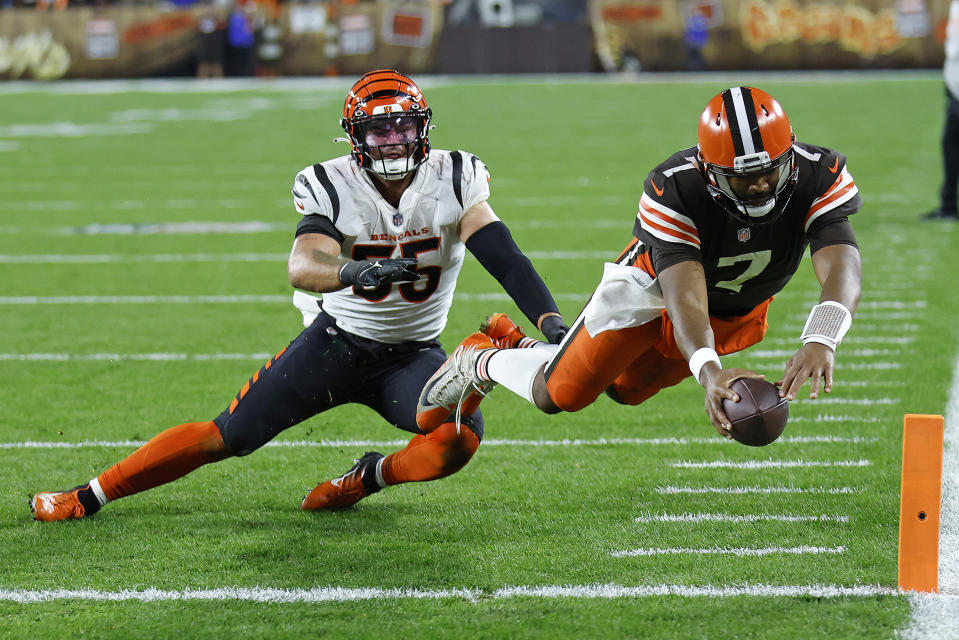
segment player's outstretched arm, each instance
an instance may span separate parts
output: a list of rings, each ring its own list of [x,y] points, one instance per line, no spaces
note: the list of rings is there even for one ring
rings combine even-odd
[[[417,262],[414,258],[407,258],[351,261],[339,258],[340,244],[330,237],[322,234],[302,234],[295,239],[288,266],[290,282],[296,288],[320,293],[334,291],[353,285],[372,287],[387,282],[416,281],[422,276],[415,270]]]
[[[470,208],[461,218],[459,236],[470,251],[490,274],[496,278],[527,318],[537,326],[550,343],[558,344],[568,331],[550,292],[530,261],[519,249],[505,224],[501,222],[487,202],[482,201]]]
[[[795,398],[806,380],[811,380],[809,398],[818,398],[821,383],[824,392],[828,393],[832,390],[836,348],[850,326],[861,296],[861,258],[857,247],[847,244],[835,244],[821,248],[812,255],[813,266],[822,288],[820,303],[814,306],[808,318],[801,337],[803,345],[787,362],[783,378],[776,383],[780,388],[780,396],[791,400]]]
[[[730,430],[731,424],[723,409],[723,399],[738,402],[739,397],[730,387],[735,380],[745,377],[763,379],[762,375],[746,369],[723,369],[715,349],[714,337],[709,321],[705,276],[701,263],[690,260],[672,265],[658,274],[666,308],[672,322],[677,346],[689,362],[692,374],[705,390],[705,409],[710,421],[718,433],[724,437],[731,438]]]
[[[330,236],[317,233],[306,233],[296,237],[289,257],[288,268],[290,282],[294,288],[320,293],[335,291],[343,288],[344,284],[339,277],[339,270],[344,261],[338,257],[342,246]]]

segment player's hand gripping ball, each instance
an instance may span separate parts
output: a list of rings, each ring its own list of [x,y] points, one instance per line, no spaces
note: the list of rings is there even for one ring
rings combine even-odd
[[[776,440],[782,433],[787,423],[789,410],[787,399],[779,397],[777,387],[768,381],[749,378],[742,378],[735,381],[730,388],[740,396],[739,403],[724,399],[723,408],[732,425],[730,433],[735,440],[747,446],[765,446]]]

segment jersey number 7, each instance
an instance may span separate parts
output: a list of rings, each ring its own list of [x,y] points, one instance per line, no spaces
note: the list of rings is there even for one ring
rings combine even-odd
[[[772,250],[764,250],[731,257],[720,257],[717,264],[718,267],[726,267],[741,262],[748,262],[746,269],[735,279],[716,282],[714,286],[728,289],[738,293],[746,281],[759,275],[770,264]]]

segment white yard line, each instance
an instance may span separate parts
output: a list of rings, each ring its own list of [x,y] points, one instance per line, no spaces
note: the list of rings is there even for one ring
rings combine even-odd
[[[239,601],[263,603],[308,603],[349,602],[373,600],[449,600],[484,601],[489,599],[530,598],[630,599],[669,596],[695,598],[727,598],[736,596],[837,598],[858,597],[897,596],[897,590],[874,585],[767,585],[763,584],[729,585],[644,585],[592,584],[588,585],[529,585],[507,586],[494,590],[466,589],[437,590],[421,589],[350,588],[332,586],[303,589],[291,589],[264,587],[226,587],[211,589],[162,590],[154,588],[108,591],[89,589],[60,589],[48,590],[0,589],[0,601],[29,604],[63,600],[76,600],[105,602],[128,601],[152,602],[197,600],[202,601]]]
[[[6,296],[0,297],[0,305],[89,304],[239,304],[262,303],[279,303],[283,302],[292,304],[292,293],[288,295],[174,295],[158,296],[152,295],[138,296],[134,295],[126,296]]]
[[[532,447],[551,447],[637,445],[641,446],[660,445],[716,445],[735,447],[735,444],[721,437],[715,436],[700,438],[622,438],[533,440],[515,439],[484,439],[483,446]],[[40,441],[0,442],[0,449],[71,449],[94,448],[118,448],[139,447],[146,442],[141,440],[87,440],[75,442]],[[265,447],[282,448],[348,448],[405,446],[409,440],[398,439],[394,440],[321,440],[317,441],[303,440],[276,440],[266,443]],[[824,436],[784,437],[778,441],[799,444],[857,444],[878,442],[878,438],[870,437],[848,437]]]
[[[891,370],[900,369],[903,365],[899,362],[892,362],[882,361],[880,362],[875,362],[855,363],[843,362],[837,363],[837,369],[840,373],[843,370]]]
[[[878,324],[874,322],[859,322],[860,318],[857,317],[855,326],[852,330],[849,339],[865,334],[876,333],[888,334],[918,333],[920,329],[920,325],[913,323],[907,323],[897,322],[893,324]],[[782,331],[796,336],[793,340],[794,345],[798,340],[798,335],[802,332],[805,322],[800,323],[788,322],[776,326],[777,331]],[[805,316],[801,319],[805,320]]]
[[[864,467],[872,465],[870,460],[858,460],[823,461],[809,460],[784,460],[780,461],[774,460],[737,462],[729,461],[707,461],[699,462],[683,461],[672,463],[668,465],[675,468],[696,469],[712,469],[723,468],[747,470],[767,469],[803,468],[826,467]]]
[[[759,556],[783,554],[790,555],[804,555],[841,554],[846,552],[847,548],[843,546],[833,547],[801,546],[797,547],[734,548],[720,547],[696,548],[644,548],[610,552],[611,557],[632,557],[666,555],[724,555],[747,556]]]
[[[792,416],[789,418],[790,422],[802,422],[806,421],[817,422],[842,422],[865,423],[878,423],[881,418],[874,416],[820,414],[815,416]],[[807,404],[806,407],[811,406]]]
[[[76,296],[0,296],[0,305],[86,304],[213,304],[292,303],[292,292],[288,295],[260,295],[252,294],[230,295],[123,295],[109,296],[100,295]],[[455,293],[453,299],[463,301],[511,301],[509,294],[503,293]],[[554,299],[561,301],[585,301],[589,294],[554,294]]]
[[[764,495],[783,494],[813,494],[820,495],[825,494],[840,495],[862,493],[861,489],[853,487],[803,487],[781,486],[745,486],[719,487],[711,485],[707,486],[678,486],[668,485],[656,487],[655,491],[662,495],[691,494],[717,494],[721,495],[728,494]]]
[[[916,340],[915,336],[898,336],[884,335],[872,336],[850,335],[843,342],[844,347],[861,344],[904,345],[912,344]],[[761,344],[765,346],[790,346],[795,347],[794,352],[801,346],[797,336],[787,336],[789,337],[768,338],[764,339]],[[856,329],[857,331],[861,328],[857,325]]]
[[[959,638],[959,357],[955,360],[952,383],[945,415],[945,437],[942,479],[939,558],[939,594],[910,594],[913,607],[910,623],[900,636],[906,640],[925,640],[931,638]]]
[[[161,254],[0,254],[0,264],[96,264],[125,263],[193,263],[216,262],[287,262],[289,253],[240,253],[236,254],[222,253],[163,253]],[[534,260],[605,260],[614,257],[610,251],[526,251],[527,257]],[[576,294],[585,297],[589,294]]]
[[[195,253],[193,254],[58,254],[0,255],[0,264],[95,264],[118,263],[187,263],[210,262],[287,262],[289,253],[255,253],[225,254]]]
[[[878,405],[893,405],[898,404],[902,401],[898,398],[893,398],[885,397],[870,399],[859,399],[831,397],[823,397],[816,399],[807,401],[813,402],[819,405],[846,405],[872,407]],[[800,395],[800,400],[803,398]]]
[[[653,516],[642,516],[634,518],[635,523],[692,523],[713,522],[732,523],[779,522],[793,523],[806,522],[818,522],[849,523],[849,517],[845,515],[831,515],[827,514],[813,515],[773,514],[739,514],[717,513],[701,513],[665,514]]]
[[[83,354],[55,353],[0,354],[0,361],[45,362],[90,361],[145,361],[158,362],[181,361],[222,361],[245,360],[261,361],[271,358],[274,353],[224,353],[202,354],[172,353],[146,353],[136,354],[102,353]]]
[[[71,235],[184,235],[268,233],[293,231],[293,222],[275,222],[257,221],[235,222],[200,221],[144,223],[94,223],[86,225],[61,227],[39,227],[35,225],[5,226],[1,229],[8,234],[46,234],[53,233]],[[152,201],[130,200],[120,200],[109,203],[109,208],[119,210],[164,209],[182,209],[191,207],[186,200],[159,201],[159,206]],[[518,220],[507,222],[512,230],[530,229],[580,229],[583,223],[576,221],[555,221]],[[80,209],[82,203],[71,201],[44,202],[42,207],[35,202],[24,205],[23,210],[51,210],[70,211]],[[625,229],[623,219],[590,220],[590,227],[594,229]],[[203,201],[202,206],[213,206],[229,209],[255,206],[241,200],[232,199],[213,202]],[[600,252],[606,260],[615,259],[618,248],[610,247],[609,251]],[[291,203],[286,199],[275,202],[276,206],[287,208]],[[88,208],[97,206],[86,201],[82,206]],[[0,204],[0,209],[12,207]],[[201,206],[198,200],[196,206]]]
[[[746,358],[769,359],[771,358],[782,359],[787,359],[791,357],[796,353],[796,349],[788,349],[766,350],[758,349],[756,350],[748,350],[734,354]],[[896,349],[844,349],[841,353],[842,358],[863,358],[894,356],[900,355],[900,350]]]
[[[872,300],[859,303],[858,309],[925,309],[927,306],[927,300],[904,301],[898,300]]]

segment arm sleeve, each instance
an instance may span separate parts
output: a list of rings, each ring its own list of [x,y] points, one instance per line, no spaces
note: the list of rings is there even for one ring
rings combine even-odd
[[[499,220],[483,227],[471,235],[465,245],[488,272],[496,278],[528,319],[536,326],[541,315],[549,312],[558,313],[558,309],[547,287],[528,259],[519,249],[505,224]]]

